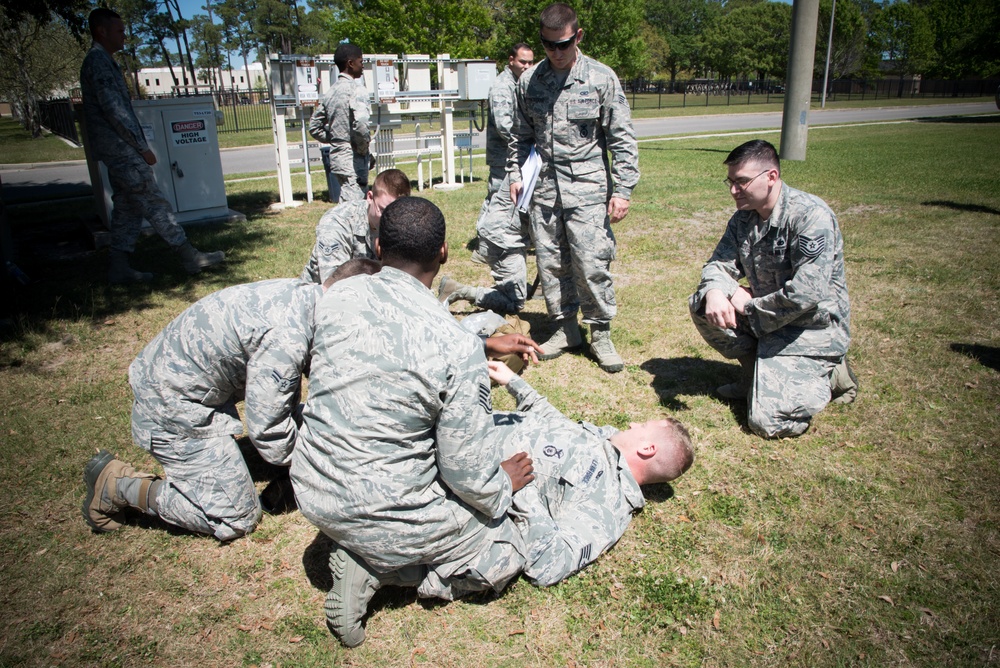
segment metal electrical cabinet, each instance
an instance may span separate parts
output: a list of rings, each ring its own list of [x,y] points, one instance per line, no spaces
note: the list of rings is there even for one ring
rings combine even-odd
[[[133,108],[149,144],[158,160],[152,168],[157,185],[171,204],[178,223],[237,221],[245,220],[245,216],[228,208],[219,150],[215,111],[212,98],[208,96],[134,101]],[[107,226],[113,206],[105,165],[90,160],[91,177],[97,199],[99,215]]]

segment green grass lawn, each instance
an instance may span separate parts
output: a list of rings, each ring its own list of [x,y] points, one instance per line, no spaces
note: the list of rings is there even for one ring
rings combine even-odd
[[[0,164],[12,164],[85,159],[83,147],[77,148],[70,145],[55,135],[47,134],[39,138],[32,138],[16,119],[9,117],[0,117]]]
[[[606,375],[587,357],[571,354],[526,370],[525,378],[572,418],[620,426],[669,414],[688,424],[698,444],[695,465],[673,485],[646,489],[648,503],[616,547],[582,574],[547,590],[518,581],[501,594],[448,604],[423,603],[411,591],[389,590],[375,596],[365,645],[346,651],[326,631],[322,609],[327,543],[300,514],[267,517],[253,535],[224,546],[134,517],[117,534],[92,535],[80,516],[82,465],[101,446],[147,470],[156,464],[130,441],[127,366],[150,338],[191,302],[228,284],[298,274],[309,254],[323,203],[270,213],[278,189],[272,178],[229,183],[230,206],[249,214],[247,224],[190,229],[196,246],[228,252],[224,270],[189,279],[156,237],[142,241],[134,264],[161,273],[151,287],[109,288],[103,280],[106,254],[24,266],[39,282],[13,296],[20,312],[0,338],[0,592],[5,622],[0,632],[0,665],[102,665],[673,666],[981,666],[1000,662],[1000,463],[1000,260],[1000,192],[993,183],[1000,170],[1000,115],[988,117],[810,131],[808,161],[783,164],[786,182],[825,198],[842,224],[852,307],[852,363],[863,387],[854,405],[828,407],[801,438],[767,442],[747,433],[743,406],[714,399],[712,388],[735,379],[738,369],[702,343],[687,316],[687,299],[732,210],[721,161],[740,137],[641,143],[642,176],[629,217],[615,228],[619,246],[614,270],[620,307],[612,332],[627,365],[622,374]],[[489,284],[487,269],[471,262],[468,244],[485,186],[479,181],[455,192],[425,191],[445,211],[452,254],[445,271],[468,283]],[[531,301],[524,317],[542,338],[547,334],[541,301]],[[494,391],[497,408],[512,407],[504,392]]]

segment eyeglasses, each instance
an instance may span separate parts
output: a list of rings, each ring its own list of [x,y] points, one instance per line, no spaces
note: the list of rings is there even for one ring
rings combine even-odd
[[[575,45],[577,36],[575,33],[574,35],[567,39],[556,42],[546,39],[540,36],[540,40],[542,45],[545,50],[554,51],[556,50],[563,51]]]
[[[738,190],[742,191],[760,176],[767,173],[772,170],[768,169],[749,179],[743,179],[736,181],[726,178],[722,181],[730,190],[735,186]]]

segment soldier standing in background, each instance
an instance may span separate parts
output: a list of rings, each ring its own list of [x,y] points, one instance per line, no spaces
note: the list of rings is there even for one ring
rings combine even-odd
[[[774,146],[764,140],[752,140],[732,150],[724,162],[729,168],[726,183],[738,209],[727,224],[726,231],[702,271],[701,282],[689,301],[691,317],[703,338],[726,358],[739,360],[742,370],[740,381],[717,388],[720,397],[749,401],[748,420],[751,430],[765,438],[798,436],[807,430],[813,417],[831,401],[850,403],[857,394],[857,383],[845,357],[850,343],[850,308],[845,275],[843,241],[835,215],[820,198],[788,187],[781,179],[779,159]],[[750,287],[741,286],[739,280],[745,277]]]
[[[369,95],[367,89],[358,82],[364,71],[362,50],[356,45],[348,43],[339,45],[334,54],[334,62],[340,72],[336,80],[323,97],[321,103],[314,109],[308,130],[310,135],[317,140],[330,146],[329,159],[330,169],[340,183],[340,203],[364,199],[368,183],[367,176],[371,166],[369,149],[370,141],[369,121],[370,111]]]
[[[512,494],[530,480],[530,460],[522,454],[502,462],[500,450],[485,436],[492,427],[490,387],[482,341],[459,325],[429,290],[448,254],[443,213],[429,201],[408,196],[391,203],[383,214],[377,246],[384,267],[377,275],[346,280],[330,291],[317,310],[309,391],[290,472],[300,511],[335,542],[329,559],[334,582],[324,604],[329,628],[348,647],[362,643],[366,634],[361,623],[374,592],[385,584],[417,586],[419,596],[452,599],[489,588],[499,592],[524,565],[521,536],[506,518]]]
[[[509,179],[506,171],[507,157],[515,111],[515,89],[520,76],[534,63],[534,53],[526,43],[519,43],[511,47],[507,66],[496,79],[489,91],[489,110],[486,134],[486,161],[489,168],[488,192],[482,206],[476,225],[478,241],[474,259],[489,265],[495,287],[487,288],[463,285],[448,277],[443,277],[439,286],[439,298],[450,303],[460,300],[468,301],[482,308],[505,314],[517,314],[524,306],[527,290],[526,248],[529,236],[515,202],[510,198]]]
[[[540,36],[547,58],[524,74],[518,82],[516,112],[508,158],[511,198],[516,202],[522,188],[520,168],[533,143],[543,163],[530,206],[530,229],[535,246],[537,265],[548,313],[557,330],[542,346],[544,359],[551,359],[583,343],[576,317],[579,310],[591,330],[591,351],[602,369],[613,374],[625,366],[611,340],[610,323],[617,311],[610,265],[615,255],[615,239],[610,226],[626,217],[632,191],[639,179],[637,144],[628,105],[618,78],[610,68],[582,54],[577,46],[583,34],[574,11],[562,2],[549,5],[540,15]],[[609,173],[607,154],[610,150],[611,160]]]
[[[119,14],[105,8],[97,8],[90,13],[87,21],[94,42],[83,62],[80,75],[81,91],[88,144],[93,159],[103,162],[107,168],[114,206],[109,226],[111,231],[109,281],[113,284],[152,281],[153,274],[134,270],[130,265],[130,258],[141,230],[143,217],[149,221],[158,234],[177,252],[186,271],[193,274],[224,261],[224,252],[202,253],[195,249],[187,239],[185,232],[172,215],[171,206],[157,186],[151,167],[158,161],[149,146],[132,108],[129,92],[124,78],[112,55],[123,48],[125,43],[125,26]]]
[[[84,467],[87,492],[83,505],[83,517],[97,533],[119,529],[122,509],[130,506],[173,525],[228,541],[253,531],[261,517],[261,506],[252,480],[235,439],[244,431],[235,403],[244,398],[248,437],[267,462],[287,468],[296,439],[301,376],[307,364],[315,305],[322,293],[321,286],[292,279],[277,279],[229,287],[203,298],[180,314],[144,348],[129,368],[129,380],[135,397],[132,415],[133,441],[163,465],[165,479],[142,473],[103,450]]]

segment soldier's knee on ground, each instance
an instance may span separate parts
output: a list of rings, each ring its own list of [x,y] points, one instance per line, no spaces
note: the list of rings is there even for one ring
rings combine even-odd
[[[262,517],[262,509],[259,500],[255,495],[253,508],[241,515],[233,517],[219,518],[213,533],[214,537],[221,542],[225,542],[236,539],[249,534],[255,530]]]

